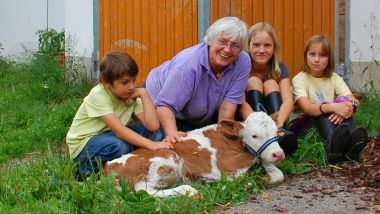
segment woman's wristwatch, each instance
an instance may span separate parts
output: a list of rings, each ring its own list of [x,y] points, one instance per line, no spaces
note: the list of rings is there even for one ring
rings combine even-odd
[[[356,101],[352,100],[351,101],[353,107],[353,111],[356,112],[358,108],[358,103]]]

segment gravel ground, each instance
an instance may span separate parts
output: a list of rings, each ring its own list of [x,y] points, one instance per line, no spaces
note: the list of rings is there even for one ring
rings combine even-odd
[[[288,213],[317,214],[326,213],[330,214],[339,213],[345,214],[358,213],[369,214],[373,213],[380,212],[380,205],[373,202],[367,202],[368,198],[374,197],[375,193],[364,187],[360,188],[350,189],[341,184],[337,180],[330,177],[323,176],[319,171],[313,173],[299,176],[287,177],[284,182],[276,186],[271,187],[261,194],[240,205],[232,207],[220,207],[216,208],[216,213],[226,213],[230,214],[239,213]]]
[[[319,169],[311,173],[297,176],[287,176],[284,182],[275,186],[270,187],[261,194],[252,198],[245,203],[237,206],[221,206],[216,208],[216,213],[288,213],[317,214],[323,213],[330,214],[340,213],[344,214],[359,213],[367,214],[374,213],[380,213],[380,135],[369,139],[366,147],[363,151],[359,163],[345,162],[338,165]]]

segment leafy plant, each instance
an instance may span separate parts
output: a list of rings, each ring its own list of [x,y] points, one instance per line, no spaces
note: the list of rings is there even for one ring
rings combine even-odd
[[[40,38],[38,40],[39,44],[39,48],[38,52],[44,54],[55,55],[60,52],[64,52],[65,50],[65,32],[63,29],[59,32],[54,29],[50,28],[45,29],[36,31],[36,35]]]

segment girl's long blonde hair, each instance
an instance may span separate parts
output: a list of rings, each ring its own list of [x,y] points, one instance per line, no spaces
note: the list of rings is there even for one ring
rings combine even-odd
[[[279,51],[280,47],[278,38],[276,33],[274,29],[270,24],[264,22],[260,22],[255,24],[250,28],[248,40],[249,48],[251,47],[252,38],[259,32],[265,32],[269,34],[272,39],[274,44],[274,51],[272,56],[270,60],[269,60],[265,70],[265,80],[272,79],[278,80],[280,78],[281,72],[279,65],[278,59],[279,57]],[[251,76],[252,76],[254,72],[253,67],[252,65]]]

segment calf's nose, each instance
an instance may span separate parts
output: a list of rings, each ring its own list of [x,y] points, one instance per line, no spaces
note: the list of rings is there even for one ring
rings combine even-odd
[[[272,156],[275,163],[277,163],[283,160],[284,160],[285,156],[284,152],[282,151],[279,151],[272,153]]]

